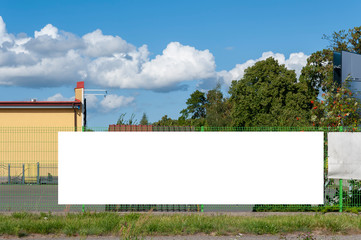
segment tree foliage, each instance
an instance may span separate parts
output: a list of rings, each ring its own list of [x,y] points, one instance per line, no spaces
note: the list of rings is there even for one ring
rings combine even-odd
[[[174,120],[170,118],[166,115],[165,115],[161,118],[162,119],[158,121],[153,123],[152,125],[157,126],[178,126],[178,121],[176,120]]]
[[[357,53],[361,53],[361,26],[352,28],[347,31],[346,30],[342,30],[335,32],[329,36],[325,35],[322,37],[330,42],[329,48],[318,51],[314,53],[308,58],[306,66],[302,70],[300,78],[300,81],[307,85],[311,94],[316,99],[321,89],[324,92],[329,92],[333,87],[333,51],[348,51]]]
[[[343,83],[342,86],[338,86],[333,83],[333,51],[348,51],[357,53],[361,53],[361,27],[355,27],[348,30],[342,30],[334,32],[330,36],[324,35],[324,39],[328,40],[330,44],[329,48],[313,53],[308,59],[307,64],[302,70],[300,78],[300,82],[307,87],[313,101],[312,115],[311,122],[316,126],[357,126],[354,124],[359,124],[358,121],[360,104],[358,104],[354,96],[355,94],[350,91],[348,83]],[[320,91],[324,92],[320,100],[319,96]]]
[[[348,51],[357,53],[361,53],[361,26],[357,27],[355,27],[348,30],[349,31],[343,30],[342,30],[332,33],[333,34],[329,36],[324,34],[323,39],[324,39],[328,40],[330,44],[329,48],[333,50],[334,51]]]
[[[345,126],[352,127],[356,127],[360,125],[360,103],[355,96],[356,93],[350,92],[348,84],[348,79],[340,86],[333,85],[330,91],[321,95],[323,100],[319,101],[312,101],[313,106],[312,110],[311,121],[314,126],[330,127]]]
[[[207,96],[206,94],[207,99],[206,110],[206,122],[208,126],[219,127],[221,127],[230,126],[231,122],[231,118],[230,114],[231,108],[231,103],[227,100],[229,99],[224,98],[222,93],[221,90],[221,85],[218,83],[216,87],[213,89],[208,91]]]
[[[145,114],[147,113],[143,113],[142,118],[140,122],[140,125],[148,125],[149,124],[147,115]]]
[[[332,86],[333,82],[333,54],[332,50],[328,49],[323,49],[325,50],[315,52],[307,59],[307,63],[305,67],[301,71],[300,82],[307,87],[307,91],[311,98],[317,98],[321,89],[324,93],[330,90]]]
[[[285,65],[280,65],[274,58],[269,58],[259,62],[246,70],[243,78],[238,81],[233,81],[229,92],[231,96],[230,100],[233,106],[231,114],[233,126],[241,127],[264,126],[306,126],[309,120],[310,100],[301,84],[297,83],[295,71],[286,69]]]
[[[179,119],[172,119],[166,115],[165,115],[158,121],[153,123],[152,125],[155,126],[203,126],[206,124],[204,118],[196,119],[185,119],[182,117],[177,118]]]
[[[186,119],[190,118],[193,119],[205,118],[206,114],[206,109],[205,109],[207,102],[207,100],[204,93],[198,90],[194,91],[187,100],[186,105],[187,103],[187,108],[183,109],[180,113],[183,118]]]

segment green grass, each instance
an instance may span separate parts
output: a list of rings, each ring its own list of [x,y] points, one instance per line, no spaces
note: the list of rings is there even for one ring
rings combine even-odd
[[[350,232],[357,233],[361,232],[361,218],[357,215],[345,214],[337,215],[333,214],[297,215],[287,215],[256,217],[234,216],[226,215],[178,214],[161,215],[132,213],[124,215],[120,215],[116,213],[99,213],[69,214],[65,216],[61,216],[43,213],[39,214],[21,213],[15,213],[11,215],[0,215],[0,235],[9,235],[26,236],[30,234],[64,234],[68,236],[109,235],[113,235],[122,236],[127,239],[134,238],[141,236],[164,235],[188,235],[200,233],[220,235],[255,234],[272,234],[305,233],[315,231],[327,233],[346,233]]]

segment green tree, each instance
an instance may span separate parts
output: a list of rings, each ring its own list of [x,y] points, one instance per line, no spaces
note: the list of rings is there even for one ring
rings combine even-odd
[[[332,33],[333,34],[329,36],[327,35],[323,35],[323,39],[324,39],[328,40],[330,44],[329,49],[331,49],[334,51],[348,51],[357,53],[361,53],[361,26],[357,27],[355,27],[348,30],[349,31],[343,30],[342,30]]]
[[[174,120],[169,117],[166,115],[165,115],[157,122],[155,122],[151,125],[156,126],[175,126],[174,124]]]
[[[147,115],[145,114],[147,113],[143,113],[142,120],[141,118],[140,125],[148,125],[149,124]]]
[[[319,94],[320,90],[324,92],[328,91],[332,88],[333,80],[333,51],[329,49],[323,49],[325,50],[315,52],[307,59],[307,63],[305,67],[301,71],[300,82],[307,88],[307,92],[311,98],[316,99]]]
[[[161,118],[162,119],[158,121],[153,123],[152,125],[155,126],[178,126],[178,121],[176,120],[174,120],[170,118],[166,115],[165,115]]]
[[[233,126],[241,127],[264,126],[304,126],[309,124],[309,120],[311,105],[307,94],[307,88],[303,85],[297,82],[296,73],[292,70],[288,70],[284,65],[280,65],[274,58],[269,58],[258,62],[253,66],[245,70],[244,77],[238,81],[233,81],[229,91],[230,95],[230,101],[233,107],[231,112],[232,122]]]
[[[359,101],[353,92],[349,90],[349,78],[341,86],[337,86],[335,83],[328,92],[321,95],[323,100],[319,101],[312,101],[313,106],[312,110],[311,121],[314,126],[330,127],[345,126],[352,127],[356,127],[360,125],[360,115],[359,110],[361,105]]]
[[[204,93],[198,90],[194,91],[187,100],[186,105],[187,103],[187,108],[182,110],[180,113],[182,118],[187,119],[188,119],[191,114],[191,119],[196,119],[205,118],[206,116],[206,112],[205,107],[207,103],[207,100]]]
[[[206,121],[208,126],[217,127],[231,126],[231,118],[230,113],[231,109],[231,105],[228,99],[224,98],[222,93],[221,90],[221,85],[218,83],[214,89],[208,91],[207,95],[206,114]]]
[[[324,34],[323,39],[328,40],[330,44],[328,48],[318,51],[314,53],[308,58],[306,66],[302,69],[300,78],[300,82],[307,86],[310,94],[312,94],[315,101],[321,90],[324,92],[329,92],[333,87],[333,51],[348,51],[357,53],[361,53],[361,26],[352,28],[347,31],[346,30],[342,30],[335,32],[329,36]]]
[[[328,48],[314,53],[309,57],[306,65],[302,70],[300,78],[300,82],[307,88],[313,103],[311,123],[317,126],[357,126],[354,124],[358,124],[357,113],[359,113],[360,105],[354,97],[354,93],[351,92],[348,87],[348,83],[343,83],[342,86],[338,86],[333,83],[333,51],[348,51],[361,54],[361,27],[355,27],[348,30],[342,30],[334,32],[330,36],[324,35],[322,38],[328,40],[330,44]],[[319,98],[320,91],[323,91],[322,98]]]

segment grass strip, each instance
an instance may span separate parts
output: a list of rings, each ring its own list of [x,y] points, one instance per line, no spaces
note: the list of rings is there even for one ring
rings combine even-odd
[[[216,235],[257,234],[281,234],[320,231],[324,233],[361,233],[361,219],[358,215],[344,214],[339,215],[329,214],[303,215],[277,215],[258,217],[219,215],[208,215],[196,214],[186,215],[182,214],[160,215],[133,213],[122,215],[115,213],[97,213],[69,214],[65,216],[53,215],[50,213],[33,214],[29,213],[14,213],[11,215],[0,215],[0,235],[9,235],[26,236],[30,234],[64,234],[68,236],[111,235],[121,236],[125,238],[131,238],[137,236],[172,235],[188,235],[200,233]]]

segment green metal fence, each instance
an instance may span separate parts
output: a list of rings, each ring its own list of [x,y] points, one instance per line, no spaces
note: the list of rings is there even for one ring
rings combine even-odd
[[[324,184],[324,205],[204,205],[200,204],[196,205],[73,205],[59,205],[57,201],[58,185],[57,153],[58,149],[58,131],[75,131],[75,128],[28,127],[20,128],[0,127],[0,212],[28,211],[35,212],[51,212],[102,211],[150,211],[148,210],[171,212],[217,212],[246,211],[250,212],[279,211],[361,211],[361,182],[354,180],[331,180],[327,178],[327,133],[334,131],[348,131],[355,132],[361,129],[349,128],[277,127],[239,128],[225,127],[187,127],[131,126],[122,126],[112,125],[105,128],[83,128],[82,131],[241,131],[257,131],[261,132],[278,131],[324,131],[325,143],[324,165],[325,169]]]

